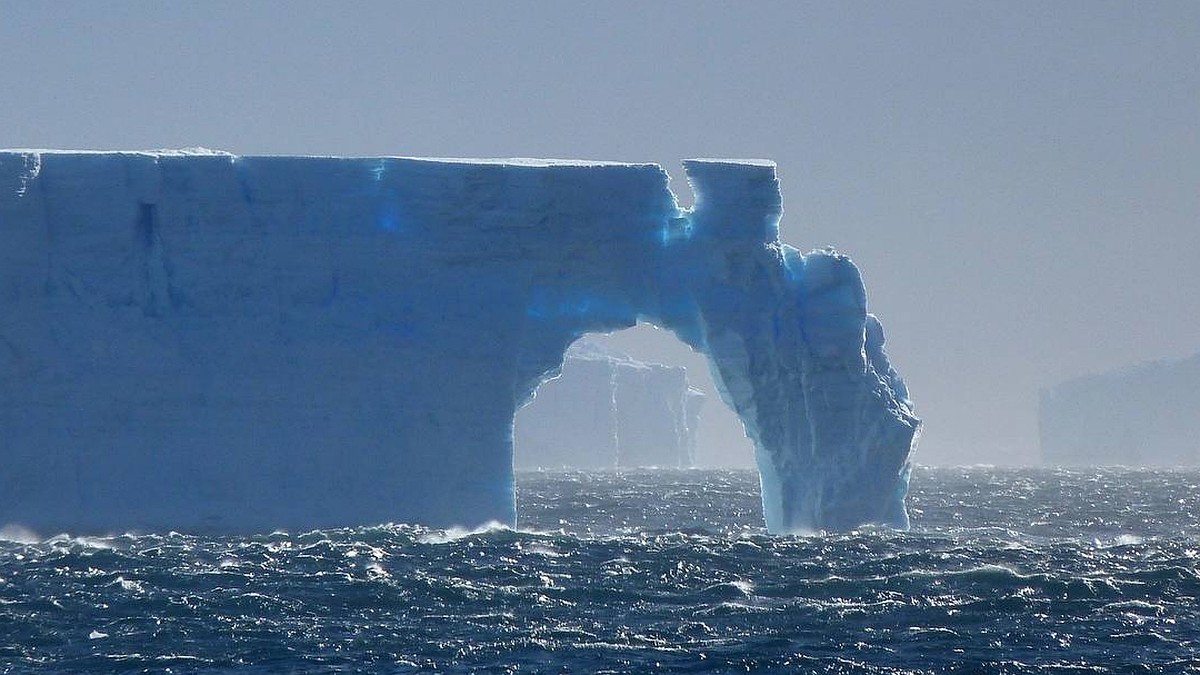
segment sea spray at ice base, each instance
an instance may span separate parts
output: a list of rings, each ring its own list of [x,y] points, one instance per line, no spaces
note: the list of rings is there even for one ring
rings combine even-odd
[[[659,166],[575,161],[235,156],[211,151],[110,152],[0,151],[0,493],[0,523],[78,532],[141,530],[236,533],[402,522],[439,526],[515,523],[512,439],[514,414],[561,365],[568,346],[587,333],[616,331],[644,321],[667,329],[709,360],[722,397],[738,414],[757,449],[766,525],[774,532],[851,528],[867,521],[905,526],[906,463],[919,425],[904,385],[885,354],[883,328],[868,312],[862,277],[848,257],[828,249],[803,255],[777,238],[783,203],[773,162],[689,159],[682,164],[695,196],[695,208],[681,210]]]
[[[0,542],[0,660],[10,672],[256,672],[358,670],[376,672],[644,672],[672,667],[688,672],[929,673],[1187,673],[1200,656],[1200,523],[1200,473],[1110,469],[918,469],[913,479],[911,532],[876,529],[816,536],[767,536],[762,528],[755,475],[746,471],[517,474],[521,528],[471,532],[388,526],[229,538],[158,535],[55,539],[41,543]]]

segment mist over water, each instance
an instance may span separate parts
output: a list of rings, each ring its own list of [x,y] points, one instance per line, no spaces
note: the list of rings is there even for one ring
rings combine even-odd
[[[848,535],[766,536],[754,472],[705,470],[518,474],[519,527],[464,532],[395,525],[233,538],[176,534],[41,538],[9,529],[0,542],[0,672],[234,672],[342,671],[639,672],[669,668],[694,672],[942,673],[1195,672],[1200,652],[1200,523],[1200,471],[1080,470],[917,467],[912,483],[910,533],[868,528]]]

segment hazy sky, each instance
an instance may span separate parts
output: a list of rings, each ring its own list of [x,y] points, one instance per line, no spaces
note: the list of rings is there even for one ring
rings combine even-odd
[[[924,463],[1022,462],[1036,459],[1036,391],[1067,377],[1200,350],[1200,2],[938,2],[536,3],[12,2],[0,0],[0,147],[148,148],[202,145],[236,152],[440,156],[551,156],[661,162],[685,194],[677,159],[694,156],[763,157],[778,161],[785,202],[784,239],[804,250],[831,244],[853,256],[867,280],[872,310],[885,322],[892,359],[907,380],[927,429],[916,459]]]

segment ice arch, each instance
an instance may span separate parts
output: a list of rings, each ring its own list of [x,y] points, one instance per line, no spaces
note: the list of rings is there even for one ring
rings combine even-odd
[[[697,200],[692,210],[680,209],[659,166],[576,162],[423,160],[399,158],[238,157],[210,152],[70,153],[0,152],[0,314],[0,521],[47,530],[202,529],[236,531],[401,521],[464,526],[516,520],[511,482],[513,413],[560,364],[567,346],[581,335],[652,322],[708,356],[722,396],[740,417],[756,447],[767,525],[772,532],[847,528],[871,521],[904,526],[908,459],[918,427],[902,381],[887,361],[880,324],[867,314],[862,278],[848,258],[829,250],[803,255],[778,241],[781,200],[772,163],[698,160],[683,163]]]

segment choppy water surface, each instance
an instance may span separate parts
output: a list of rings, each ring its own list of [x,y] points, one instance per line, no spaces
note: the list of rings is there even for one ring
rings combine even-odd
[[[743,471],[522,474],[518,481],[522,527],[469,533],[397,525],[235,538],[150,535],[34,540],[11,533],[0,544],[0,672],[308,672],[341,671],[642,672],[671,669],[687,672],[956,673],[1200,672],[1200,471],[921,469],[913,475],[913,531],[866,530],[846,535],[767,536],[762,529],[755,473]]]

